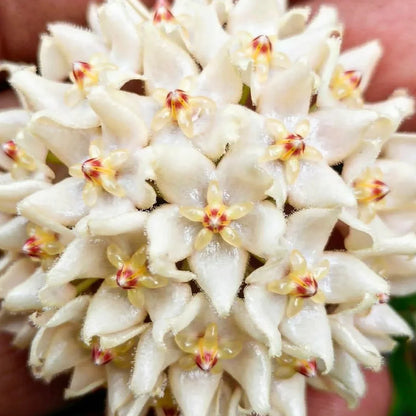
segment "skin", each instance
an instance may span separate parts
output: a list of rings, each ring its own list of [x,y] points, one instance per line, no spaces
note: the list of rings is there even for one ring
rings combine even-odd
[[[395,88],[404,87],[412,94],[416,94],[416,39],[413,35],[412,6],[412,0],[331,0],[337,6],[347,29],[343,40],[346,48],[377,38],[382,42],[385,52],[366,96],[370,102],[385,99]],[[63,20],[85,25],[85,10],[88,0],[1,0],[0,9],[0,58],[17,61],[36,62],[36,49],[40,33],[44,32],[48,21]],[[27,416],[42,416],[62,405],[62,391],[68,380],[60,378],[48,385],[32,379],[26,367],[27,352],[17,350],[10,346],[11,337],[0,333],[0,415]],[[391,383],[387,370],[383,369],[380,373],[365,372],[368,385],[367,395],[355,411],[348,410],[343,400],[331,394],[320,392],[310,389],[308,393],[309,416],[386,416],[391,402]],[[0,93],[0,109],[16,105],[16,99],[10,91]],[[299,1],[291,1],[294,6],[309,4],[314,10],[325,1],[319,0]],[[412,131],[416,126],[416,117],[412,117],[403,126],[403,130]],[[150,6],[152,0],[145,1]]]

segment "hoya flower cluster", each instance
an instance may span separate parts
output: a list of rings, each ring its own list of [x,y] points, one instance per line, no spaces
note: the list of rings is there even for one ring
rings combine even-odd
[[[305,385],[338,393],[353,407],[366,391],[361,368],[380,369],[383,354],[394,347],[393,335],[412,336],[409,326],[387,305],[389,294],[400,295],[416,290],[416,208],[416,136],[396,133],[399,124],[413,112],[413,101],[400,89],[384,102],[368,104],[362,97],[382,51],[377,40],[340,53],[343,29],[333,8],[323,7],[311,18],[308,6],[286,10],[285,0],[176,0],[173,5],[160,0],[151,11],[135,0],[110,0],[89,10],[90,31],[63,23],[50,24],[40,43],[38,75],[34,67],[2,63],[23,107],[0,112],[0,246],[2,250],[0,286],[2,328],[15,334],[15,345],[30,348],[29,364],[34,375],[47,381],[64,371],[73,373],[65,397],[79,396],[105,385],[108,390],[108,414],[118,416],[158,415],[207,416],[244,415],[301,416],[306,414]]]

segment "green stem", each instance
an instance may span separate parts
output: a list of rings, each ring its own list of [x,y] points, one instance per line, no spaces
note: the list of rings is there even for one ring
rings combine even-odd
[[[95,282],[99,280],[98,278],[89,278],[81,281],[80,283],[75,286],[76,287],[77,295],[78,295],[84,292],[92,286]]]
[[[240,105],[244,105],[246,104],[251,92],[250,89],[250,87],[245,84],[243,84],[242,94],[241,98],[239,102]]]

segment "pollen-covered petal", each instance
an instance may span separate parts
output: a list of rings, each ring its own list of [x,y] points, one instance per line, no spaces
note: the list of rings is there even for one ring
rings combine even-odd
[[[135,307],[130,303],[124,290],[119,288],[111,288],[103,284],[91,300],[85,319],[84,325],[81,332],[82,339],[88,344],[91,340],[93,336],[107,335],[127,329],[142,322],[146,314],[145,309],[139,309]],[[111,308],[107,307],[111,303]]]
[[[89,353],[81,348],[77,339],[76,328],[70,325],[66,326],[65,325],[55,329],[50,341],[44,363],[41,370],[42,377],[48,380],[60,373],[86,361],[89,359]]]
[[[262,414],[267,414],[270,409],[270,404],[269,400],[270,394],[270,384],[271,370],[270,359],[267,351],[264,346],[253,341],[248,341],[243,344],[243,351],[233,359],[223,361],[224,370],[230,374],[238,381],[245,391],[251,406],[255,412]]]
[[[214,374],[197,369],[189,371],[185,371],[178,365],[174,365],[169,368],[169,384],[174,396],[178,403],[184,416],[204,415],[206,414],[213,399],[216,391],[221,380],[221,374]]]
[[[330,327],[324,305],[317,304],[305,298],[303,307],[297,314],[290,318],[284,317],[279,327],[282,335],[286,339],[292,344],[293,349],[290,354],[302,359],[308,359],[315,357],[322,361],[322,368],[324,368],[324,373],[329,372],[333,365],[333,350]]]
[[[290,116],[301,117],[308,114],[312,92],[313,82],[312,72],[304,64],[297,64],[292,67],[274,74],[274,75],[260,96],[257,109],[262,114],[269,117],[280,119]],[[275,97],[279,97],[278,101]]]
[[[182,146],[176,147],[173,153],[171,146],[163,146],[159,145],[154,149],[157,165],[155,169],[157,185],[165,200],[171,203],[175,203],[181,206],[185,205],[194,206],[204,206],[206,199],[208,183],[210,178],[213,174],[215,167],[211,161],[194,148]]]
[[[328,166],[326,162],[321,161],[315,162],[309,162],[303,159],[297,179],[289,188],[289,203],[298,209],[312,206],[316,207],[329,208],[340,206],[354,206],[356,201],[351,190],[337,173]]]
[[[205,249],[195,252],[190,256],[189,261],[192,271],[196,274],[198,283],[209,297],[220,315],[224,315],[228,314],[234,301],[237,292],[243,279],[248,255],[244,250],[231,246],[220,238],[215,238],[211,242]],[[227,276],[226,280],[222,276]]]
[[[286,297],[273,294],[263,288],[263,287],[255,285],[249,285],[244,291],[245,306],[251,318],[260,331],[267,337],[270,356],[278,356],[281,352],[281,336],[278,327],[285,313],[286,301]]]
[[[105,366],[107,381],[107,394],[108,406],[110,410],[114,414],[125,404],[129,403],[131,400],[131,393],[127,386],[130,374],[128,370],[119,368],[116,366],[109,366]]]
[[[328,303],[359,302],[366,293],[374,295],[381,293],[389,293],[389,286],[388,282],[376,273],[364,263],[355,257],[347,253],[325,252],[323,257],[329,261],[329,269],[328,273],[319,283],[319,288],[324,292],[326,301]]]
[[[146,88],[149,94],[156,88],[163,88],[169,91],[173,90],[178,87],[182,79],[186,77],[196,75],[198,71],[196,64],[188,53],[176,44],[171,41],[155,28],[152,24],[148,23],[143,26],[144,34],[143,42],[144,48],[143,65],[144,75],[146,79]]]

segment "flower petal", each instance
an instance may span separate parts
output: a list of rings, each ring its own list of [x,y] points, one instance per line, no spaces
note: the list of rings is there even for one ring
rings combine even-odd
[[[334,108],[315,111],[309,117],[311,125],[310,133],[307,138],[307,143],[318,150],[327,162],[331,165],[335,164],[343,160],[353,152],[361,143],[365,136],[366,131],[377,118],[377,112],[362,109]]]
[[[88,154],[88,150],[91,138],[99,134],[98,129],[77,129],[66,127],[46,117],[37,116],[33,118],[30,125],[30,129],[50,150],[56,157],[68,167],[78,163],[83,162]]]
[[[185,371],[178,365],[174,365],[169,368],[169,384],[175,398],[179,405],[184,416],[206,415],[213,399],[218,386],[221,380],[221,374],[214,374],[200,370]]]
[[[224,45],[228,38],[227,34],[220,23],[214,7],[192,1],[185,1],[181,8],[183,10],[178,10],[176,1],[173,9],[175,14],[182,12],[193,17],[183,20],[187,30],[189,38],[187,41],[189,45],[189,51],[203,67],[210,66],[210,63],[216,62],[215,58],[223,45]]]
[[[40,374],[44,379],[48,381],[58,374],[75,366],[89,359],[89,355],[86,349],[83,349],[78,339],[78,328],[70,325],[56,328],[50,341],[44,363]]]
[[[220,185],[220,189],[224,192],[224,200],[230,204],[260,201],[266,198],[266,190],[271,186],[271,180],[268,174],[259,167],[258,162],[261,156],[261,148],[248,148],[242,149],[241,147],[228,151],[218,165],[216,174]]]
[[[223,361],[224,370],[230,374],[243,388],[254,411],[261,414],[267,414],[270,409],[270,391],[271,369],[270,359],[264,346],[253,341],[247,340],[243,346],[243,350],[233,359]]]
[[[89,305],[81,335],[85,343],[89,344],[92,337],[96,336],[105,335],[124,330],[132,327],[141,323],[146,315],[145,309],[139,309],[131,305],[124,290],[119,288],[111,288],[103,284],[93,297]]]
[[[382,357],[376,348],[354,325],[352,315],[347,313],[338,313],[340,314],[330,315],[330,321],[331,329],[334,340],[360,363],[365,366],[376,370],[380,369],[382,362]]]
[[[91,361],[87,361],[84,363],[82,363],[75,367],[71,380],[69,387],[65,391],[64,395],[65,399],[77,397],[84,395],[96,389],[100,386],[104,384],[106,380],[106,376],[104,368],[99,366],[95,366]]]
[[[18,207],[19,213],[35,223],[70,238],[73,233],[65,227],[72,226],[87,213],[87,208],[83,202],[82,197],[82,189],[85,181],[74,178],[68,178],[47,189],[39,191],[29,196],[19,203]]]
[[[175,346],[174,341],[171,339],[165,347],[161,347],[153,338],[151,328],[149,328],[141,337],[136,350],[136,354],[134,362],[134,367],[130,382],[130,389],[137,395],[139,395],[151,393],[155,386],[161,372],[170,365],[178,360],[183,354],[181,350]]]
[[[313,79],[311,71],[305,65],[298,63],[287,69],[275,73],[273,77],[267,84],[263,90],[258,103],[257,110],[263,115],[281,120],[286,117],[294,116],[299,117],[306,116],[309,110],[313,84]],[[275,97],[279,97],[278,101]]]
[[[149,250],[148,248],[150,267],[153,273],[172,278],[188,280],[194,276],[188,272],[177,270],[175,263],[188,257],[193,250],[193,243],[196,235],[200,228],[195,226],[193,223],[180,215],[178,207],[173,205],[162,205],[153,211],[149,216],[147,227],[147,231],[149,242]]]
[[[255,324],[267,338],[269,346],[269,354],[272,356],[277,356],[281,354],[281,336],[278,327],[284,315],[286,307],[286,297],[277,295],[269,292],[264,287],[253,285],[249,285],[244,291],[245,305],[250,316]]]
[[[13,312],[26,311],[30,311],[43,308],[37,293],[44,285],[46,281],[46,276],[42,269],[38,268],[29,278],[13,288],[7,294],[2,305],[6,309]]]
[[[299,374],[295,374],[290,379],[276,379],[272,381],[271,388],[271,399],[272,407],[277,409],[285,414],[292,416],[306,416],[306,411],[305,400],[304,400],[306,388],[305,377]]]
[[[128,369],[122,369],[112,365],[107,365],[105,369],[106,369],[107,382],[107,397],[109,409],[113,415],[125,404],[132,400],[132,394],[128,387],[128,382],[130,374]]]
[[[389,286],[388,282],[377,274],[364,263],[355,257],[347,253],[325,252],[323,257],[329,261],[329,273],[319,283],[319,287],[325,294],[325,299],[327,303],[339,303],[360,301],[364,294],[373,294],[373,295],[389,293]]]
[[[297,250],[310,262],[316,262],[320,257],[329,239],[337,220],[338,210],[332,209],[309,208],[297,212],[291,215],[287,222],[286,238],[292,250]]]
[[[329,208],[337,206],[354,206],[356,202],[351,190],[343,181],[341,177],[324,162],[312,162],[302,161],[300,170],[296,182],[289,187],[289,203],[298,209],[312,206],[315,207]]]
[[[294,355],[302,359],[309,359],[314,358],[320,360],[323,367],[323,372],[326,373],[330,371],[333,365],[334,358],[330,327],[324,305],[316,304],[309,300],[305,300],[302,310],[294,316],[290,318],[284,318],[280,325],[280,329],[282,336],[295,345],[291,351],[287,351],[290,355]]]
[[[188,284],[172,283],[171,284],[163,288],[148,290],[145,293],[145,307],[153,323],[152,332],[155,341],[163,345],[165,336],[172,328],[172,319],[182,313],[185,307],[190,301],[192,297],[192,293]]]
[[[98,15],[100,26],[104,36],[109,43],[111,51],[110,56],[112,61],[122,68],[137,72],[141,70],[142,50],[142,39],[133,20],[129,15],[130,12],[125,2],[114,2],[106,4],[99,10]]]
[[[268,258],[277,252],[280,248],[280,241],[284,230],[285,220],[282,212],[271,203],[266,200],[255,205],[253,210],[235,222],[235,227],[242,240],[242,246],[251,253],[263,258]]]
[[[248,32],[254,35],[253,37],[261,34],[268,35],[276,35],[278,31],[278,24],[281,11],[279,7],[279,2],[272,0],[264,0],[261,2],[253,2],[249,0],[240,0],[229,13],[227,29],[232,34],[236,34],[240,32]]]
[[[413,331],[404,319],[391,307],[387,304],[377,304],[372,307],[368,315],[356,318],[356,325],[363,333],[374,336],[381,335],[405,336],[410,339],[413,338]]]
[[[7,295],[13,288],[26,281],[35,271],[36,265],[31,259],[25,258],[21,258],[12,263],[0,277],[0,298],[4,299]]]
[[[176,89],[184,77],[196,75],[198,71],[197,67],[191,56],[180,47],[171,41],[156,29],[152,24],[148,23],[143,26],[144,34],[143,42],[144,46],[144,56],[143,60],[144,74],[146,81],[146,89],[149,94],[157,88],[163,88],[169,91]]]
[[[113,268],[108,261],[106,255],[107,242],[103,240],[98,240],[95,238],[77,238],[68,245],[64,252],[58,260],[48,272],[48,286],[58,286],[76,279],[92,278],[104,278],[108,276],[113,272]],[[88,258],[83,254],[88,253]]]
[[[248,256],[244,250],[231,246],[223,241],[222,239],[217,237],[203,250],[194,252],[189,259],[189,263],[192,271],[196,274],[198,283],[211,300],[217,311],[221,315],[227,315],[231,308],[237,293],[244,277],[244,273]]]
[[[175,147],[174,153],[171,146],[160,146],[155,147],[154,152],[157,163],[155,169],[157,185],[164,198],[167,202],[179,204],[179,206],[205,206],[207,189],[208,183],[213,174],[215,167],[212,162],[198,151],[190,147],[180,146]]]
[[[104,145],[108,141],[111,146],[117,145],[118,149],[133,151],[146,145],[148,140],[148,132],[145,124],[137,113],[125,104],[127,100],[122,96],[132,94],[124,91],[115,91],[102,87],[96,87],[88,96],[88,100],[92,108],[101,119],[104,133]]]
[[[0,248],[3,250],[10,250],[20,252],[24,244],[28,237],[27,232],[27,225],[28,221],[24,217],[16,216],[0,226]]]

